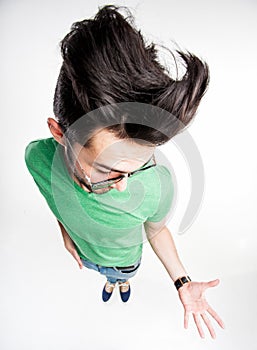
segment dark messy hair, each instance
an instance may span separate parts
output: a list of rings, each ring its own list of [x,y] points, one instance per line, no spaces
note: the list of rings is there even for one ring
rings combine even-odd
[[[179,59],[186,70],[182,78],[171,78],[158,60],[156,46],[153,42],[147,46],[140,31],[135,28],[133,17],[129,9],[123,6],[108,5],[98,8],[98,12],[93,19],[86,19],[72,24],[71,30],[60,43],[63,60],[54,94],[54,114],[62,130],[71,142],[81,142],[81,135],[99,129],[102,125],[116,136],[120,138],[135,138],[147,141],[155,145],[163,144],[180,132],[192,121],[201,99],[206,91],[209,81],[209,69],[207,63],[187,51],[176,50],[177,59],[173,52],[168,49],[175,62]],[[158,107],[166,112],[165,118],[155,116],[157,129],[146,123],[132,123],[123,115],[116,114],[116,121],[111,113],[104,113],[104,121],[95,121],[94,127],[83,128],[73,127],[79,119],[90,112],[107,105],[116,105],[123,102],[136,102]],[[89,147],[92,143],[92,138],[86,137],[87,142],[82,145]],[[117,10],[125,8],[128,13],[126,18]]]

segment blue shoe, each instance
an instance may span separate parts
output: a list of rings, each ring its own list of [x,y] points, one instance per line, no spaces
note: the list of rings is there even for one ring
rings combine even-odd
[[[125,281],[127,282],[118,282],[120,291],[120,295],[123,302],[127,302],[130,296],[131,289],[130,286],[129,281]]]
[[[109,300],[112,294],[115,287],[116,283],[115,284],[109,283],[111,282],[107,281],[103,289],[102,294],[102,300],[105,302]]]

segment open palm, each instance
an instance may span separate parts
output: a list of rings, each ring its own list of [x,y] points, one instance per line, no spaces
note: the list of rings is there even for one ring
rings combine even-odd
[[[204,338],[204,333],[200,321],[200,315],[208,328],[212,338],[216,338],[215,332],[212,326],[211,322],[206,313],[206,310],[213,317],[222,328],[225,328],[224,323],[218,315],[210,306],[206,300],[204,296],[204,292],[207,288],[216,286],[219,284],[219,280],[217,279],[207,282],[190,282],[183,285],[178,291],[180,299],[184,307],[184,328],[188,328],[188,322],[190,313],[192,313],[196,325],[199,333],[202,338]]]

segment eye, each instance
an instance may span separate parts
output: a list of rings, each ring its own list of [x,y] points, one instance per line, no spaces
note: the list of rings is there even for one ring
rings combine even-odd
[[[101,174],[103,174],[111,178],[116,177],[120,175],[120,173],[113,171],[103,171],[99,169],[95,169],[96,171],[97,172]]]
[[[99,173],[103,174],[107,174],[111,173],[109,171],[105,172],[107,171],[103,171],[99,169],[94,169]]]

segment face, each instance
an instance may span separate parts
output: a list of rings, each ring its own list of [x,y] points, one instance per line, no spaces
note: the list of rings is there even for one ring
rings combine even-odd
[[[88,149],[80,146],[77,142],[73,145],[73,149],[79,162],[78,166],[76,168],[76,175],[83,183],[83,173],[79,165],[82,167],[86,175],[90,177],[92,183],[103,181],[108,179],[112,179],[124,174],[131,172],[138,169],[150,159],[154,151],[155,146],[141,145],[132,140],[122,140],[113,135],[112,133],[106,130],[101,130],[95,135],[92,147]],[[97,191],[98,194],[104,193],[114,188],[115,188],[119,191],[124,191],[127,186],[127,177],[124,177],[122,180],[108,187]]]
[[[72,147],[65,147],[66,158],[71,159],[72,157],[74,163],[73,172],[85,191],[90,191],[82,183],[86,181],[83,172],[90,178],[92,183],[114,178],[134,171],[143,166],[152,156],[155,150],[155,146],[149,143],[142,145],[137,143],[131,139],[127,140],[118,138],[108,130],[103,129],[94,135],[92,147],[86,148],[77,143],[73,144]],[[106,188],[97,191],[98,194],[105,193],[115,188],[119,191],[124,191],[127,186],[127,177],[125,176],[122,180]],[[53,128],[50,129],[54,137]]]

